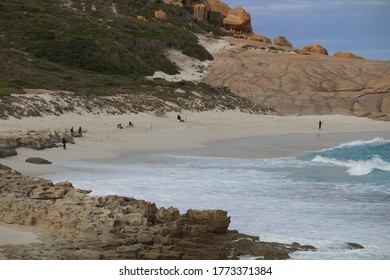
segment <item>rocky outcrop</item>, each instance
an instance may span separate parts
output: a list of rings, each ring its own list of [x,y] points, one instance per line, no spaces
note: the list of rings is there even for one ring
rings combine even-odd
[[[359,56],[356,55],[350,52],[335,52],[334,55],[336,57],[345,58],[349,59],[347,58],[358,59],[364,59],[363,57]]]
[[[231,48],[227,51],[214,55],[214,62],[204,81],[213,86],[226,86],[238,95],[246,97],[255,102],[275,109],[282,114],[304,114],[308,115],[323,114],[341,114],[363,116],[379,120],[390,120],[390,61],[375,61],[359,59],[341,59],[336,57],[307,53],[294,49],[278,46],[278,50],[274,52],[268,51],[275,47],[252,41],[249,48],[243,48],[249,44],[247,40],[228,38]]]
[[[38,150],[49,148],[58,147],[60,142],[62,147],[62,139],[65,138],[68,143],[75,143],[74,139],[69,129],[50,129],[46,130],[30,130],[20,131],[2,132],[0,135],[0,157],[4,157],[16,155],[16,147],[24,147],[33,149]]]
[[[223,23],[225,29],[247,33],[252,33],[251,19],[250,14],[245,11],[242,7],[238,7],[228,11],[226,18],[224,18]]]
[[[328,51],[322,46],[319,44],[314,44],[310,46],[304,46],[303,49],[304,52],[309,52],[322,54],[324,55],[328,55]]]
[[[194,11],[194,19],[197,21],[207,21],[208,17],[208,10],[206,5],[202,4],[198,4],[193,7]]]
[[[274,45],[277,45],[291,48],[293,47],[291,43],[288,41],[286,37],[282,36],[276,36],[274,39]]]
[[[9,259],[162,259],[236,259],[243,255],[251,255],[263,259],[289,259],[289,253],[298,250],[315,250],[315,247],[298,245],[260,242],[258,238],[227,229],[231,219],[224,210],[189,210],[182,216],[176,208],[158,208],[152,203],[127,197],[113,196],[89,196],[90,191],[75,188],[68,182],[54,184],[48,180],[23,176],[8,170],[0,170],[0,222],[4,224],[16,224],[29,226],[42,233],[42,242],[25,245],[8,245],[0,247],[3,256]]]
[[[268,37],[262,35],[256,34],[252,34],[246,38],[249,40],[265,43],[270,44],[272,44],[271,38],[270,40]]]
[[[205,0],[201,2],[203,2],[208,6],[211,11],[218,12],[225,16],[227,16],[229,11],[232,9],[226,4],[218,0]]]

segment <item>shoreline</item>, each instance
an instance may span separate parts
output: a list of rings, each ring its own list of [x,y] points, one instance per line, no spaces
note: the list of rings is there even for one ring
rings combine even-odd
[[[390,139],[390,124],[367,119],[341,115],[311,116],[280,116],[254,115],[233,111],[222,112],[218,111],[210,111],[197,113],[187,112],[182,113],[185,123],[176,122],[176,113],[171,113],[164,117],[159,118],[147,113],[138,114],[129,116],[110,116],[82,115],[71,114],[58,117],[29,118],[21,120],[0,120],[0,134],[13,129],[20,130],[58,128],[82,127],[88,131],[80,138],[75,138],[75,145],[68,144],[66,151],[60,147],[42,150],[36,150],[25,148],[17,148],[18,155],[0,159],[0,163],[15,169],[24,175],[33,176],[40,176],[59,172],[64,169],[55,165],[36,165],[24,162],[27,157],[42,157],[54,163],[58,161],[79,161],[104,162],[138,155],[160,153],[168,153],[207,156],[256,158],[270,158],[292,156],[300,153],[327,148],[355,140],[368,140],[378,137]],[[125,120],[131,120],[136,127],[120,129],[116,128],[117,123],[125,124]],[[322,130],[317,129],[319,119],[323,122]]]
[[[267,158],[293,156],[305,152],[327,148],[355,140],[368,140],[378,137],[390,139],[390,124],[368,119],[337,115],[325,116],[274,116],[252,115],[235,111],[228,112],[206,112],[196,113],[184,112],[185,123],[177,123],[175,112],[163,118],[158,118],[153,115],[145,113],[127,116],[66,115],[54,118],[50,116],[39,118],[31,118],[20,120],[0,120],[0,134],[12,130],[20,130],[76,127],[81,126],[88,131],[80,138],[75,138],[76,144],[69,144],[67,149],[55,148],[40,150],[34,150],[26,148],[17,148],[18,155],[13,157],[1,158],[0,163],[16,170],[27,176],[41,176],[63,171],[64,167],[54,165],[35,165],[24,162],[27,157],[41,157],[54,162],[63,160],[68,161],[106,162],[149,154],[166,153],[205,156],[234,157],[249,158]],[[1,224],[0,228],[1,246],[5,241],[9,244],[18,244],[38,240],[39,236],[28,228]],[[129,119],[135,124],[135,128],[116,129],[117,123],[124,123]],[[323,129],[319,131],[317,125],[319,119],[323,121]],[[11,229],[15,238],[9,239]]]

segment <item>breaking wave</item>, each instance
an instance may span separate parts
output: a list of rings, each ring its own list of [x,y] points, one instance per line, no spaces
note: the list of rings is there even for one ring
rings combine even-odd
[[[312,160],[314,162],[329,164],[345,167],[347,168],[347,172],[351,175],[358,176],[366,175],[376,170],[387,172],[390,172],[390,141],[382,138],[377,138],[367,141],[360,140],[342,144],[336,147],[319,151],[317,152]]]

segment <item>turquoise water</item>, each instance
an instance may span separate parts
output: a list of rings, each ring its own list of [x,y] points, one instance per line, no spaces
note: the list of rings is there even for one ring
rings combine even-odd
[[[313,245],[318,248],[318,252],[301,252],[291,255],[296,259],[390,259],[390,141],[378,138],[368,141],[354,141],[329,149],[306,153],[298,156],[273,159],[251,159],[196,156],[186,156],[175,153],[147,155],[127,158],[110,163],[72,162],[57,162],[56,165],[69,167],[66,172],[44,176],[56,182],[67,180],[72,182],[76,187],[92,190],[95,195],[117,194],[155,202],[158,207],[176,206],[183,213],[188,209],[223,209],[228,211],[232,221],[230,228],[249,234],[260,236],[261,240],[287,243],[296,242]],[[361,250],[346,250],[346,242],[359,243],[366,248]]]

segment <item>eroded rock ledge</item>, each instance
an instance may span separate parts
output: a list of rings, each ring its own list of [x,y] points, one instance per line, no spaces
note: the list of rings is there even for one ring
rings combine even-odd
[[[54,185],[50,180],[24,176],[9,170],[0,170],[0,223],[24,225],[32,227],[42,233],[42,242],[25,245],[7,245],[0,247],[0,251],[5,258],[12,259],[197,259],[237,259],[242,255],[251,255],[261,259],[288,259],[290,253],[297,250],[316,250],[311,246],[305,246],[295,243],[289,245],[276,243],[260,242],[258,237],[250,236],[228,229],[231,219],[224,210],[189,210],[184,214],[180,214],[177,208],[158,208],[152,203],[127,197],[113,196],[91,196],[89,191],[74,188],[70,182],[62,182]]]

